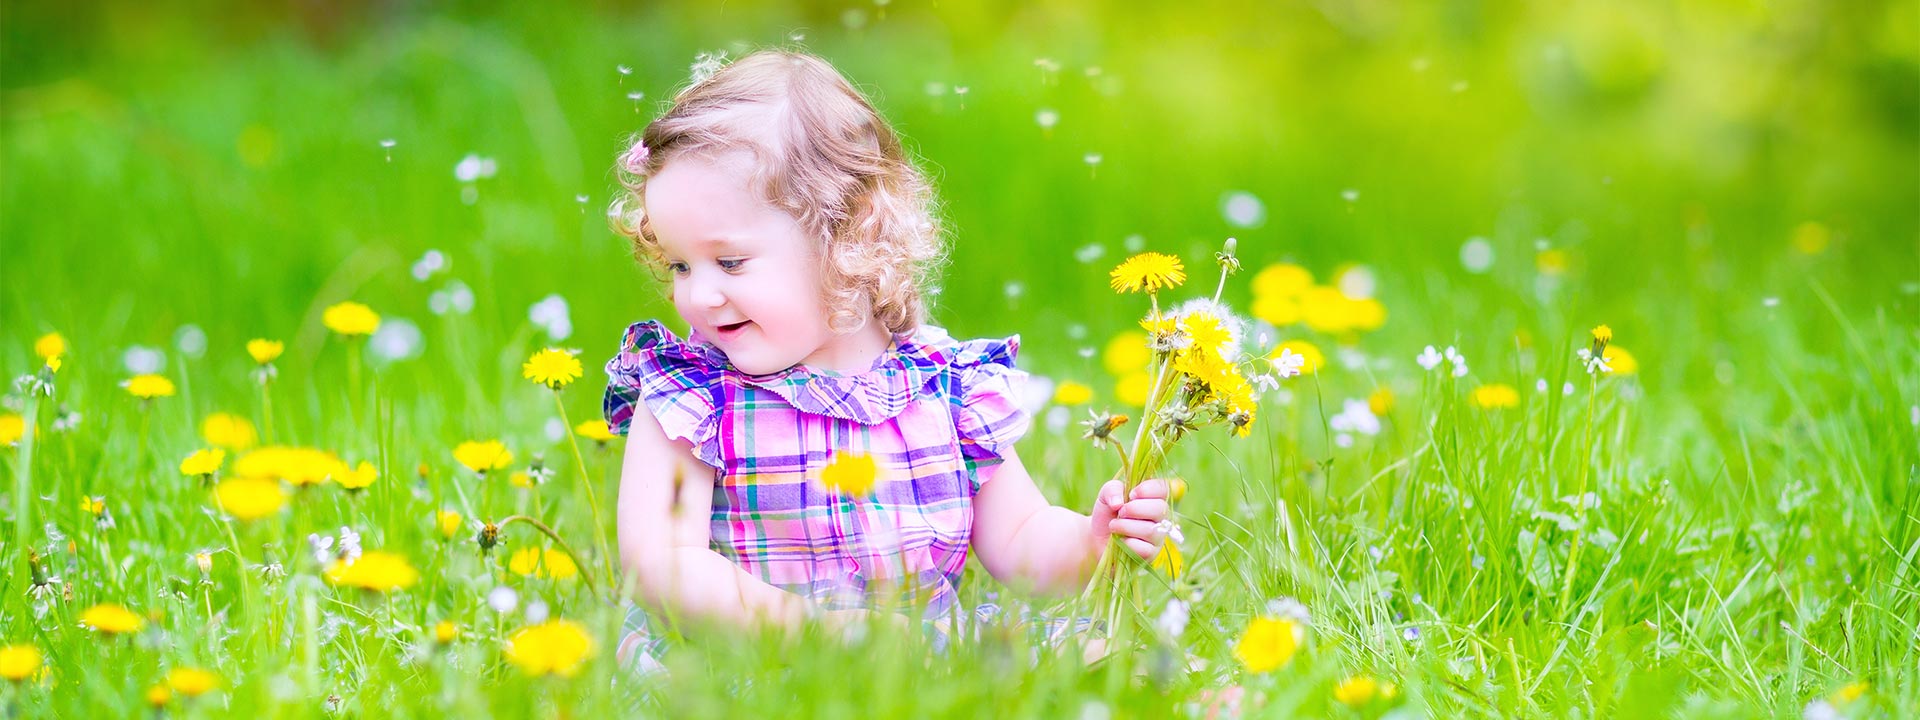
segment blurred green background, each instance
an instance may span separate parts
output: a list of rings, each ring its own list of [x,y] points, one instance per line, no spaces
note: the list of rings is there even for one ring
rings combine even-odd
[[[797,45],[825,56],[871,94],[935,175],[955,239],[936,319],[959,335],[1025,332],[1029,366],[1068,375],[1091,367],[1073,351],[1125,326],[1139,309],[1109,296],[1103,273],[1134,242],[1196,261],[1233,235],[1251,267],[1291,258],[1324,277],[1341,263],[1368,264],[1391,317],[1375,350],[1401,356],[1438,341],[1486,352],[1511,349],[1515,329],[1561,338],[1608,320],[1642,357],[1648,384],[1702,382],[1735,352],[1726,337],[1768,297],[1797,296],[1817,282],[1851,309],[1886,307],[1911,322],[1920,272],[1920,11],[1916,3],[1722,2],[1403,3],[685,3],[635,10],[603,5],[343,3],[187,9],[160,3],[6,3],[0,109],[0,278],[7,367],[26,367],[26,340],[46,330],[172,350],[181,324],[202,327],[218,361],[241,367],[247,337],[286,335],[295,367],[320,349],[319,307],[347,297],[422,326],[426,361],[390,369],[403,378],[520,360],[505,339],[530,329],[528,307],[556,292],[570,303],[571,344],[603,359],[627,322],[672,311],[606,223],[614,156],[685,81],[697,53]],[[455,349],[427,302],[455,278],[475,292],[473,336]],[[1561,282],[1538,282],[1535,253],[1550,246],[1570,259]],[[429,248],[444,251],[450,270],[418,283],[408,270]],[[454,169],[470,153],[496,162],[493,176],[461,183]],[[1480,236],[1494,252],[1481,273],[1462,267],[1462,245]],[[1796,227],[1824,242],[1816,253],[1795,251]],[[1244,282],[1227,293],[1244,308]]]

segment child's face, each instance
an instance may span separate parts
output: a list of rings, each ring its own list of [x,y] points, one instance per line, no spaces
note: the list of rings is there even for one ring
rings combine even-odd
[[[720,348],[740,371],[756,375],[773,373],[832,353],[841,337],[829,330],[818,265],[802,227],[790,214],[772,206],[747,186],[747,153],[737,150],[711,159],[695,156],[676,158],[645,183],[645,205],[651,227],[663,250],[672,276],[674,305],[691,327]]]

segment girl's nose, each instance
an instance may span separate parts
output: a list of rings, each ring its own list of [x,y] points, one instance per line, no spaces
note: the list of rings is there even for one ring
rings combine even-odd
[[[691,299],[696,303],[704,307],[718,308],[726,304],[726,298],[718,283],[707,281],[695,281],[691,289]]]

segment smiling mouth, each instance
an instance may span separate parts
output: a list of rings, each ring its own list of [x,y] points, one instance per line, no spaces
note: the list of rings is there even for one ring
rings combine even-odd
[[[716,326],[716,330],[722,333],[732,333],[742,329],[752,321],[742,321],[740,322],[731,324]]]

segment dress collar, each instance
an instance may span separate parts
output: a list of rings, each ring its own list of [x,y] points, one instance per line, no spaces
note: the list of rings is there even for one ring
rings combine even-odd
[[[937,327],[922,325],[915,333],[893,333],[889,346],[866,372],[845,374],[799,365],[766,375],[749,375],[734,367],[717,348],[695,331],[689,333],[688,344],[714,364],[746,384],[759,387],[780,396],[796,409],[874,426],[896,417],[922,392],[937,392],[939,377],[951,359],[940,347],[947,334]]]

